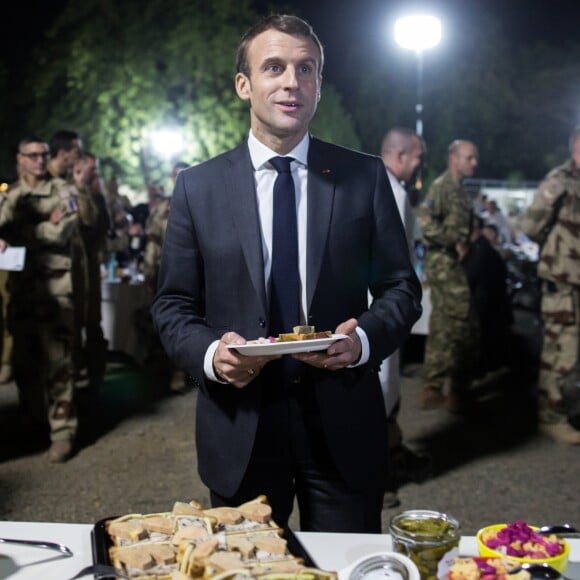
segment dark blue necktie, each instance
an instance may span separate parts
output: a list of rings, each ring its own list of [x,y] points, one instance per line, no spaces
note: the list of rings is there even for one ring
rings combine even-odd
[[[289,157],[273,157],[270,162],[278,173],[274,186],[273,195],[273,220],[270,301],[270,336],[276,336],[281,333],[292,332],[293,326],[300,324],[300,295],[297,222],[294,182],[290,170],[290,165],[293,159]]]

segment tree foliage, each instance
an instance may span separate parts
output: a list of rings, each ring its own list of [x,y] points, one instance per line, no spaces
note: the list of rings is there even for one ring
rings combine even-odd
[[[80,131],[87,146],[100,157],[107,172],[140,189],[148,182],[167,181],[171,159],[162,159],[153,151],[153,131],[163,128],[178,129],[187,145],[178,157],[191,163],[202,161],[239,143],[249,129],[248,105],[237,98],[233,87],[235,47],[242,33],[261,15],[271,10],[270,2],[253,0],[87,0],[76,2],[69,1],[25,69],[12,71],[0,55],[0,104],[2,115],[0,166],[4,175],[14,166],[13,152],[6,146],[30,131],[48,137],[55,129],[68,128]],[[517,175],[527,179],[540,179],[550,168],[567,157],[567,136],[580,119],[580,43],[572,38],[568,46],[556,49],[537,44],[522,44],[509,37],[501,23],[482,10],[475,19],[470,9],[471,18],[456,17],[461,23],[447,42],[424,55],[423,95],[425,136],[429,161],[427,182],[444,168],[448,143],[457,138],[473,139],[480,148],[480,176],[506,179]],[[333,56],[336,78],[340,78],[341,92],[328,83],[333,62],[327,63],[321,101],[311,129],[316,136],[373,153],[378,152],[382,137],[388,128],[399,125],[415,127],[416,59],[412,51],[386,51],[378,43],[378,29],[352,43],[347,37],[352,27],[347,23],[343,29],[331,29],[344,43],[344,50]],[[320,25],[328,19],[323,12]]]
[[[80,132],[87,147],[100,156],[105,172],[117,175],[125,182],[138,189],[151,182],[166,183],[172,159],[165,159],[155,152],[153,140],[156,130],[173,129],[180,133],[186,145],[178,157],[190,163],[203,161],[237,144],[249,131],[248,106],[236,96],[233,83],[236,46],[242,34],[259,17],[248,0],[125,0],[121,3],[110,0],[86,0],[82,3],[70,2],[49,32],[47,41],[34,57],[34,83],[27,88],[26,106],[30,110],[25,122],[41,135],[49,135],[57,129],[72,128]],[[318,115],[318,135],[356,147],[358,143],[349,117],[341,106],[338,94],[329,86]]]

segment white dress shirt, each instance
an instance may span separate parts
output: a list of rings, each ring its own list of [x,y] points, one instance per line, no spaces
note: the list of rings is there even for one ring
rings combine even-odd
[[[255,178],[258,209],[260,221],[266,290],[268,296],[269,292],[272,259],[272,239],[273,195],[274,183],[278,174],[276,170],[268,160],[279,155],[258,140],[250,130],[248,141],[249,151]],[[306,289],[307,224],[307,189],[308,173],[307,160],[310,137],[308,132],[297,146],[285,156],[294,158],[291,164],[291,172],[295,186],[297,217],[300,285],[301,290],[300,311],[301,320],[298,324],[307,324],[308,316]],[[220,341],[214,341],[209,347],[204,358],[204,372],[208,378],[222,382],[215,374],[213,368],[213,357]],[[356,366],[367,362],[370,354],[368,340],[365,331],[357,327],[357,332],[361,340],[362,349],[360,358]],[[259,337],[244,337],[249,341]]]

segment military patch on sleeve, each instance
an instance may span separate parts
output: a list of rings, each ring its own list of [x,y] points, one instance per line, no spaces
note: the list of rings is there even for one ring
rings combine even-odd
[[[542,189],[540,193],[546,200],[551,201],[557,196],[557,193],[550,189]]]

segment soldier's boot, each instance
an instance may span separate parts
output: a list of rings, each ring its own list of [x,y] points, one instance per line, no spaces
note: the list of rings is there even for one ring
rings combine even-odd
[[[49,461],[52,463],[63,463],[72,457],[74,448],[72,439],[60,439],[52,442],[51,446],[48,452]]]
[[[547,436],[557,443],[568,445],[580,445],[580,431],[575,429],[568,421],[563,400],[551,397],[548,391],[540,388],[538,395],[538,429],[540,433]]]
[[[442,389],[431,386],[423,386],[418,397],[418,407],[425,410],[442,408],[445,404],[446,398],[443,394]]]
[[[53,463],[63,463],[72,457],[74,452],[75,435],[78,423],[73,404],[65,400],[53,403],[49,405],[49,418],[52,442],[48,452],[49,461]]]
[[[564,417],[561,421],[553,423],[539,423],[539,432],[547,436],[557,443],[568,445],[580,445],[580,432],[572,427]]]

